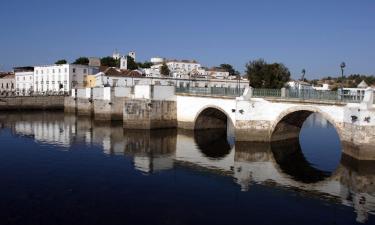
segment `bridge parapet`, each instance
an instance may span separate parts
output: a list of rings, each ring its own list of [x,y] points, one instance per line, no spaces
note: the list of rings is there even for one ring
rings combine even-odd
[[[176,87],[176,94],[179,95],[184,94],[192,96],[207,97],[216,97],[239,98],[239,100],[249,100],[252,98],[259,98],[275,100],[282,101],[297,101],[336,104],[359,103],[364,101],[369,102],[370,105],[375,104],[374,100],[367,99],[361,94],[343,94],[340,90],[336,91],[323,91],[309,90],[287,89],[288,88],[275,89],[255,88],[249,87],[245,89],[239,88],[232,88],[210,87],[205,88],[203,87]],[[374,90],[369,88],[368,93],[373,95]]]
[[[254,98],[277,99],[293,100],[312,101],[342,103],[359,103],[365,100],[363,95],[359,94],[354,95],[342,94],[340,90],[336,91],[324,91],[308,90],[288,89],[284,88],[280,89],[263,89],[248,87],[253,90],[249,91],[252,93],[251,97]],[[374,91],[370,87],[366,93],[373,95]],[[366,100],[373,104],[373,100]]]
[[[238,88],[218,87],[176,87],[176,94],[186,94],[196,96],[205,97],[203,96],[210,97],[226,97],[235,98],[240,96],[244,93],[245,89],[243,88]]]

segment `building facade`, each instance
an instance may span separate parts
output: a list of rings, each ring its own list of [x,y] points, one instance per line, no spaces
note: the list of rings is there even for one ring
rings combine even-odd
[[[83,87],[84,83],[85,77],[90,74],[95,74],[99,72],[99,68],[90,66],[83,65],[69,64],[61,64],[63,65],[58,65],[38,66],[34,68],[34,92],[42,93],[51,92],[69,92],[72,88],[79,87]]]
[[[0,95],[3,96],[13,95],[15,91],[15,75],[12,73],[8,73],[6,74],[2,74],[0,78]]]
[[[195,74],[200,73],[197,71],[201,68],[201,64],[194,60],[164,60],[166,61],[156,63],[155,65],[151,66],[151,68],[150,72],[151,72],[155,75],[156,73],[160,71],[160,69],[164,63],[167,65],[171,73],[170,76],[174,78],[189,78],[185,76],[187,76],[191,74]],[[146,75],[148,75],[147,72]]]
[[[246,79],[235,80],[223,79],[204,79],[198,78],[190,79],[167,77],[148,77],[143,75],[141,71],[128,71],[120,70],[113,68],[107,70],[99,73],[95,75],[96,79],[95,84],[96,87],[110,86],[113,87],[130,87],[136,85],[170,85],[182,88],[193,87],[198,87],[202,88],[209,87],[236,88],[244,88],[249,87],[249,81]]]
[[[15,77],[15,81],[16,95],[30,95],[33,90],[34,80],[34,67],[15,67],[14,69]]]

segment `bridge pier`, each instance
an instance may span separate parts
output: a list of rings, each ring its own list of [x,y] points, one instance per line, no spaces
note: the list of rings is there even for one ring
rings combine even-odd
[[[143,85],[139,85],[134,87],[134,99],[130,99],[126,101],[123,110],[123,127],[126,129],[148,129],[171,128],[177,128],[177,107],[175,95],[175,90],[173,86],[163,86]]]

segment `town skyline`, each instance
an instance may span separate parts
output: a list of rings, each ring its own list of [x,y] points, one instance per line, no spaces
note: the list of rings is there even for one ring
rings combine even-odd
[[[243,74],[247,61],[262,58],[270,63],[277,62],[282,63],[290,69],[293,78],[299,78],[302,69],[306,69],[306,79],[315,79],[330,75],[336,77],[340,75],[340,62],[346,62],[345,74],[359,74],[374,75],[375,40],[374,14],[375,2],[366,0],[359,4],[352,1],[318,1],[301,3],[297,1],[277,2],[259,2],[235,1],[227,4],[207,2],[203,3],[193,0],[188,2],[165,1],[151,6],[145,1],[132,2],[112,1],[105,3],[111,7],[104,8],[96,1],[82,1],[71,5],[69,0],[61,4],[55,4],[51,1],[16,1],[0,3],[3,12],[0,16],[0,21],[4,21],[1,29],[3,34],[0,38],[0,70],[9,70],[17,66],[53,64],[58,59],[65,58],[70,62],[81,56],[108,57],[117,48],[119,52],[136,51],[140,61],[147,61],[152,57],[158,56],[173,59],[194,59],[209,67],[227,63],[232,65]]]

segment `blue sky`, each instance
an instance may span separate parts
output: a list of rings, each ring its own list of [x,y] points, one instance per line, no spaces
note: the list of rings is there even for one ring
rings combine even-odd
[[[143,61],[155,56],[182,59],[195,59],[208,67],[224,63],[230,63],[243,73],[246,62],[262,57],[269,62],[282,62],[290,69],[294,77],[299,77],[303,67],[307,70],[307,78],[317,78],[328,75],[335,76],[339,73],[339,64],[344,60],[347,65],[346,73],[375,74],[375,0],[312,0],[308,1],[294,0],[264,0],[260,1],[240,0],[223,1],[197,0],[182,1],[161,0],[157,1],[135,0],[131,1],[123,0],[89,1],[81,0],[27,0],[0,0],[0,70],[9,70],[14,66],[47,64],[54,63],[57,59],[64,58],[71,61],[80,56],[110,56],[116,47],[120,52],[135,50],[139,61]]]

